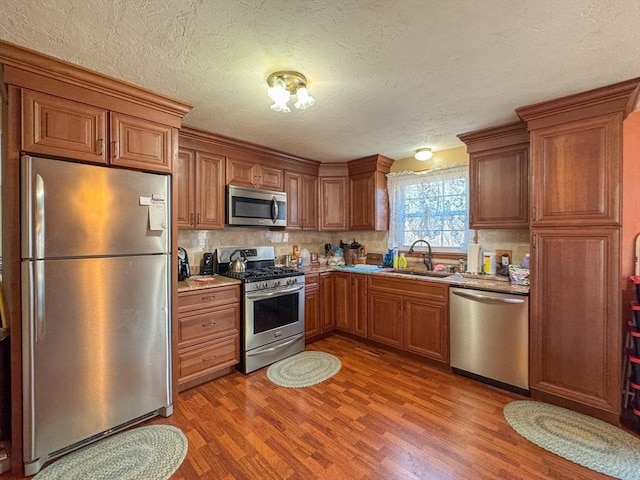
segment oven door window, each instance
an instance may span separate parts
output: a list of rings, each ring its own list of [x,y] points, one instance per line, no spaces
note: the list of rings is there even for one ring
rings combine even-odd
[[[299,302],[299,294],[289,294],[253,301],[254,313],[254,334],[257,334],[298,322]]]

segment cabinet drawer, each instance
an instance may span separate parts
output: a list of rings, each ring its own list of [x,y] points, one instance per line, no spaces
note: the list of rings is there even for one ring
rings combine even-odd
[[[200,309],[235,303],[239,305],[240,299],[240,286],[230,286],[228,287],[218,287],[182,292],[178,293],[178,314]]]
[[[220,369],[228,367],[239,363],[239,336],[235,335],[234,336],[218,341],[208,343],[195,348],[179,351],[178,356],[178,369],[179,385],[193,380],[199,377],[210,374]]]
[[[211,340],[225,336],[239,334],[239,305],[230,305],[188,315],[179,317],[178,343],[180,347],[195,343],[196,341]]]
[[[319,283],[319,274],[317,273],[309,273],[305,274],[305,286],[314,285],[318,285]]]
[[[404,279],[395,277],[393,278],[385,277],[382,275],[369,275],[369,288],[383,290],[388,292],[401,294],[409,292],[414,296],[422,297],[446,302],[448,299],[448,291],[449,285],[446,283],[432,282],[421,280]]]

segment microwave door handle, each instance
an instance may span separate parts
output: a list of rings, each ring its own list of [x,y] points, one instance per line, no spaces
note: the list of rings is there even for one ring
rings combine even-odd
[[[276,223],[278,216],[278,211],[279,209],[277,200],[275,196],[273,196],[272,199],[272,223]]]

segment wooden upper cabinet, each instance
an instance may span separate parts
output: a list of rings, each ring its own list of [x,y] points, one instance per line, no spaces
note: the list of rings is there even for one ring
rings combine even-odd
[[[529,228],[529,190],[528,186],[529,164],[529,136],[525,122],[519,122],[458,135],[467,146],[469,157],[470,228],[478,229],[487,228]]]
[[[225,188],[224,181],[225,157],[223,156],[206,152],[196,152],[196,173],[197,177],[196,196],[196,211],[197,215],[196,224],[196,228],[201,229],[222,229],[225,225],[225,217],[224,213],[225,201]]]
[[[295,172],[285,171],[284,178],[284,190],[287,194],[287,229],[318,230],[318,180],[317,176],[303,174]]]
[[[173,138],[177,131],[170,126],[115,112],[67,99],[25,89],[22,93],[22,112],[23,116],[22,149],[29,153],[51,155],[93,163],[108,164],[158,172],[172,172]],[[110,127],[108,136],[106,127],[108,117]]]
[[[220,155],[180,148],[178,156],[177,183],[178,193],[178,227],[184,229],[223,229],[225,224],[224,213],[224,175],[225,157]]]
[[[110,162],[114,165],[164,172],[172,172],[172,145],[173,129],[169,126],[160,124],[139,118],[113,112],[110,114],[111,158]]]
[[[531,131],[532,169],[532,195],[533,211],[532,226],[556,226],[618,225],[620,221],[620,188],[622,121],[622,112],[617,112],[573,121],[560,125],[555,125]]]
[[[394,161],[381,155],[375,155],[348,162],[349,180],[349,230],[366,230],[387,231],[389,224],[389,205],[386,176]]]
[[[271,190],[283,191],[284,175],[283,169],[264,165],[250,161],[233,158],[227,158],[226,167],[226,183],[234,185]]]
[[[108,145],[106,125],[108,112],[104,109],[54,96],[24,89],[22,95],[22,113],[23,117],[22,148],[26,153],[46,154],[88,162],[106,164]]]
[[[195,152],[191,150],[179,149],[177,163],[176,181],[177,195],[177,218],[178,228],[193,228],[195,224]]]
[[[347,194],[348,186],[348,177],[319,177],[320,187],[320,230],[325,231],[345,231],[348,229],[347,216],[348,211],[346,207],[348,200]]]

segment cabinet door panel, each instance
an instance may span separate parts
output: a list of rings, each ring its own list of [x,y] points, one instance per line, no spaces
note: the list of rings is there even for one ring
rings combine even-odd
[[[197,203],[197,207],[196,228],[203,229],[223,229],[225,224],[224,213],[225,192],[224,181],[224,174],[225,158],[224,156],[201,152],[196,153]]]
[[[337,330],[353,333],[354,327],[353,318],[350,311],[350,293],[351,273],[338,272],[333,274],[334,280],[334,313]]]
[[[320,230],[327,231],[343,231],[347,230],[347,178],[331,177],[320,177],[320,203],[321,207],[320,218]]]
[[[619,225],[621,136],[621,113],[615,113],[571,122],[558,126],[543,128],[531,132],[532,158],[532,184],[534,213],[532,221],[532,226],[609,225]]]
[[[507,147],[474,154],[470,155],[470,188],[471,228],[529,228],[528,209],[528,144],[511,147]]]
[[[308,230],[317,231],[319,219],[318,216],[318,178],[310,175],[303,175],[301,181],[302,179],[301,200],[302,198],[303,212],[302,218],[303,224],[303,229]]]
[[[321,333],[320,318],[320,304],[319,287],[316,285],[309,287],[308,285],[305,290],[305,331],[306,339],[310,339],[315,336],[319,335]]]
[[[184,150],[180,149],[178,154],[176,178],[177,190],[177,220],[179,228],[193,228],[195,224],[195,153],[190,150]]]
[[[107,163],[107,146],[106,128],[107,112],[103,109],[45,94],[24,90],[22,100],[23,125],[22,136],[22,149],[27,152],[53,155],[95,163]]]
[[[367,286],[367,275],[363,274],[351,274],[351,293],[350,291],[352,309],[351,313],[353,320],[353,334],[367,338],[368,287]]]
[[[430,303],[419,298],[404,297],[404,349],[411,352],[422,355],[444,362],[448,362],[449,358],[448,320],[447,305]]]
[[[326,333],[335,330],[334,301],[334,280],[333,273],[320,273],[320,301],[321,323],[321,327],[322,333]]]
[[[223,368],[235,365],[239,363],[239,344],[238,335],[204,344],[193,348],[181,350],[178,354],[178,379],[179,389],[183,389],[185,384],[192,383],[200,377],[204,377],[213,373]]]
[[[375,203],[377,200],[375,196],[375,178],[374,173],[369,173],[350,176],[349,180],[350,186],[349,193],[350,203],[349,229],[354,230],[373,230],[375,226]]]
[[[621,356],[622,351],[620,309],[618,298],[619,259],[619,230],[615,228],[585,228],[580,230],[560,229],[540,229],[534,231],[532,257],[531,316],[531,388],[557,395],[612,412],[618,412],[620,400]]]
[[[368,337],[369,339],[400,348],[402,347],[402,296],[390,294],[382,292],[369,290],[369,314]]]
[[[264,165],[260,165],[258,171],[258,184],[259,188],[271,190],[282,191],[283,189],[283,178],[284,174],[282,169],[270,167]]]
[[[303,205],[301,197],[302,187],[302,175],[292,172],[286,172],[284,179],[284,190],[287,194],[287,229],[293,230],[302,228],[302,215]]]
[[[168,126],[146,120],[117,113],[111,113],[111,164],[161,172],[171,172],[172,166],[172,128]]]

